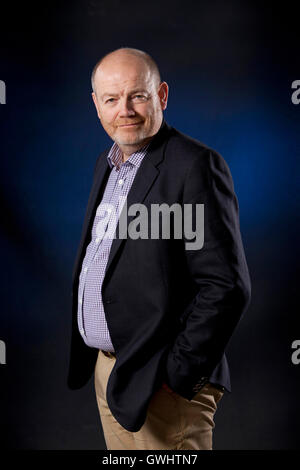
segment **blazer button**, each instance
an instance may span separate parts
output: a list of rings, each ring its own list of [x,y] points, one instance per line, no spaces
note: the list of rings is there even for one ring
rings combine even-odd
[[[105,300],[106,305],[107,304],[110,304],[114,301],[110,298],[109,298]]]

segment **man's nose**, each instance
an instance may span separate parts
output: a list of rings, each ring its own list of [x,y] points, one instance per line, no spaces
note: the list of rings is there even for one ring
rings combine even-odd
[[[124,98],[123,100],[120,100],[120,110],[119,115],[122,117],[132,116],[136,113],[135,112],[131,104],[128,99]]]

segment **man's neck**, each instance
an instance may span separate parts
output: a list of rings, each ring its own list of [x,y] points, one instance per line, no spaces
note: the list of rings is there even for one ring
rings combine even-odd
[[[149,143],[150,141],[154,136],[151,136],[139,144],[135,145],[119,145],[119,147],[122,153],[122,161],[125,162],[131,155],[139,150]]]

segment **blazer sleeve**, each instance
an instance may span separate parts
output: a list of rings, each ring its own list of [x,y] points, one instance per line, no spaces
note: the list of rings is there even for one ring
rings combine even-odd
[[[231,336],[241,317],[250,303],[251,287],[249,274],[244,252],[240,230],[238,201],[234,191],[233,180],[228,166],[223,158],[216,152],[210,149],[204,157],[200,155],[194,160],[185,181],[183,203],[191,205],[193,226],[200,238],[199,230],[203,230],[203,224],[196,223],[196,204],[204,204],[204,243],[200,249],[186,249],[192,241],[185,238],[185,254],[189,271],[197,292],[184,319],[184,325],[168,352],[167,361],[167,385],[190,400],[196,393],[194,387],[205,382],[221,359]]]

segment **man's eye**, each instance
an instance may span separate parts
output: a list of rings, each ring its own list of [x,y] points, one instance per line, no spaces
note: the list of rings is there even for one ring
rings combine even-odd
[[[139,94],[137,95],[136,95],[132,98],[136,99],[135,98],[139,100],[145,100],[146,98],[146,96],[144,95]]]
[[[111,99],[106,100],[106,103],[111,102],[112,102],[116,99],[112,98],[109,98]]]

